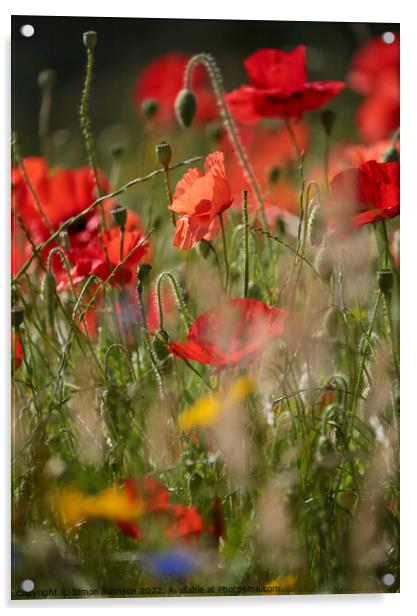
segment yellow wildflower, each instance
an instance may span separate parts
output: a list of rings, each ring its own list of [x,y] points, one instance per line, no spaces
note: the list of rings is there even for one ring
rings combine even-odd
[[[264,593],[267,594],[287,594],[290,590],[294,589],[295,586],[299,578],[294,574],[289,574],[277,579],[275,579],[266,584],[266,588],[271,588],[271,593]]]
[[[120,522],[126,522],[135,520],[143,511],[143,503],[138,499],[132,499],[123,489],[117,488],[109,488],[98,494],[94,495],[87,495],[80,491],[74,488],[67,488],[55,494],[53,498],[54,504],[64,526],[69,527],[89,519],[102,519]]]
[[[246,399],[254,390],[254,386],[253,382],[246,378],[242,377],[234,381],[231,385],[226,395],[222,392],[205,396],[201,398],[180,414],[178,419],[180,430],[186,432],[196,428],[205,428],[214,425],[221,414],[229,407]]]

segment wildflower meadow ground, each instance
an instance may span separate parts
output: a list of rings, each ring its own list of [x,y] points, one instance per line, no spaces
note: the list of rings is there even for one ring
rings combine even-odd
[[[153,57],[140,71],[130,89],[141,139],[124,142],[111,138],[105,153],[91,117],[101,102],[94,95],[96,62],[101,52],[100,27],[65,45],[83,48],[84,62],[80,72],[78,150],[49,127],[56,93],[62,84],[53,70],[42,70],[38,80],[40,96],[37,155],[26,155],[20,125],[14,126],[12,149],[12,312],[11,357],[13,405],[12,500],[12,596],[19,599],[257,594],[395,592],[399,590],[399,32],[372,35],[354,48],[346,74],[309,76],[310,48],[301,40],[286,48],[258,47],[235,63],[242,82],[233,90],[224,78],[221,64],[211,53],[166,52]],[[334,137],[342,123],[344,138]]]

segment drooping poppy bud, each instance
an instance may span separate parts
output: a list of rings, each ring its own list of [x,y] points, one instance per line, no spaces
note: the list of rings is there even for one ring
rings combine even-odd
[[[141,105],[141,110],[144,115],[147,119],[152,119],[157,112],[159,107],[159,102],[155,99],[144,99]]]
[[[377,272],[377,277],[378,285],[380,289],[385,295],[389,294],[392,288],[393,284],[393,274],[391,270],[387,269],[384,269]]]
[[[117,225],[121,228],[119,229],[124,229],[126,224],[127,218],[127,210],[124,206],[118,205],[117,207],[111,210],[111,213],[114,221],[116,225]]]
[[[327,136],[329,136],[331,133],[335,122],[336,116],[335,112],[331,110],[323,110],[320,115],[321,121],[321,123],[324,129]]]
[[[325,221],[324,220],[322,207],[318,201],[315,199],[310,202],[309,209],[311,213],[310,214],[308,222],[308,237],[309,241],[312,246],[320,246],[323,240],[326,229]]]
[[[318,252],[316,256],[315,265],[317,271],[319,275],[323,281],[329,281],[333,273],[334,266],[332,254],[326,246],[322,246]]]
[[[54,317],[55,309],[57,304],[56,287],[56,281],[53,273],[47,272],[43,281],[42,288],[42,296],[45,303],[49,321],[50,325],[52,326],[54,322]]]
[[[273,185],[277,183],[280,177],[280,168],[276,166],[275,166],[271,168],[269,174],[269,183]]]
[[[182,89],[178,94],[176,98],[175,105],[175,111],[179,124],[185,128],[189,127],[192,123],[196,113],[197,105],[196,99],[192,91],[188,89]]]
[[[140,296],[142,293],[144,284],[149,276],[149,273],[151,269],[152,269],[150,264],[146,263],[142,263],[137,267],[138,292]]]
[[[97,44],[97,33],[94,31],[88,31],[83,34],[83,41],[84,45],[86,48],[91,50],[95,48]]]
[[[172,159],[172,150],[170,145],[165,141],[163,141],[157,144],[155,149],[157,158],[159,162],[164,169],[167,169]]]
[[[325,329],[331,338],[335,337],[337,334],[339,326],[339,311],[332,305],[327,311],[325,315],[323,324]]]

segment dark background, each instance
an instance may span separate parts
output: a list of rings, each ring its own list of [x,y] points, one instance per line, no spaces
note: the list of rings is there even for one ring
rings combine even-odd
[[[21,147],[25,155],[38,153],[37,128],[40,96],[37,79],[40,70],[54,68],[57,74],[51,117],[52,129],[66,129],[77,132],[79,103],[85,67],[85,50],[82,43],[83,31],[94,30],[98,32],[94,85],[91,113],[95,129],[99,131],[110,124],[122,123],[132,128],[141,123],[135,108],[133,89],[138,72],[153,58],[168,51],[182,51],[192,53],[203,51],[211,53],[217,58],[224,75],[226,89],[231,89],[246,81],[242,63],[249,54],[261,47],[289,48],[298,44],[307,45],[308,71],[309,79],[344,79],[349,68],[353,52],[373,35],[400,28],[395,24],[379,24],[210,20],[72,17],[14,16],[12,20],[12,127],[17,130]],[[22,24],[31,24],[36,31],[31,38],[25,38],[19,33]],[[346,92],[344,103],[346,108],[346,96],[359,100],[353,94]]]

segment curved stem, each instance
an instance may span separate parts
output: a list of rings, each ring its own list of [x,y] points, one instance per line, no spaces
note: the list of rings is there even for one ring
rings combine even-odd
[[[242,207],[243,211],[244,233],[244,254],[245,258],[244,269],[244,297],[248,297],[249,273],[249,231],[248,214],[247,193],[246,189],[243,193],[243,205]]]
[[[208,72],[217,101],[221,117],[226,128],[238,159],[250,183],[261,211],[262,221],[263,225],[267,228],[267,221],[265,209],[265,203],[261,191],[246,153],[238,135],[238,130],[233,117],[229,111],[225,99],[225,93],[222,76],[214,57],[206,53],[194,55],[187,64],[185,75],[184,84],[185,89],[191,89],[191,82],[193,70],[198,64],[203,64]]]
[[[156,283],[157,299],[160,329],[163,329],[163,315],[161,293],[161,286],[164,276],[169,279],[176,301],[179,312],[187,331],[193,322],[190,316],[178,283],[173,274],[169,272],[162,272],[158,277]]]
[[[40,252],[57,239],[58,239],[61,233],[71,226],[77,223],[107,199],[111,199],[123,193],[140,183],[147,181],[164,172],[164,169],[158,169],[142,177],[131,180],[118,189],[111,192],[98,198],[80,213],[64,221],[56,231],[46,240],[36,247],[36,252]],[[36,256],[35,252],[24,264],[13,279],[12,283],[15,284],[30,266]],[[192,164],[201,160],[201,156],[197,156],[180,162],[170,166],[170,169],[175,169],[182,166]]]

